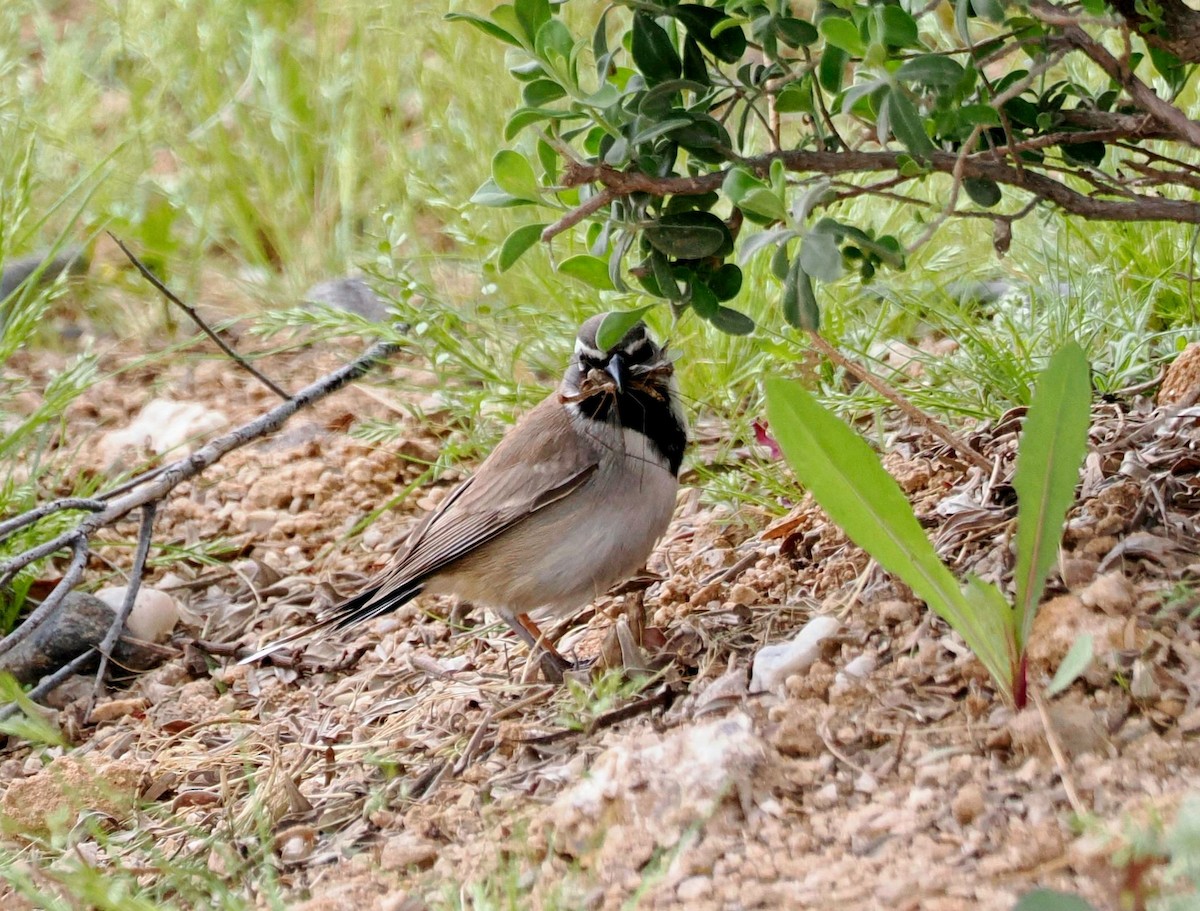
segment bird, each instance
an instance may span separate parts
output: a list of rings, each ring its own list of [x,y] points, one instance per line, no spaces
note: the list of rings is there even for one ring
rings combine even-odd
[[[664,345],[657,345],[642,322],[635,323],[614,346],[601,350],[596,339],[606,314],[596,314],[582,324],[559,387],[514,424],[481,465],[415,528],[397,557],[361,590],[310,624],[241,660],[247,664],[321,630],[343,630],[391,612],[421,594],[454,595],[471,605],[489,607],[530,647],[547,680],[560,682],[571,665],[545,638],[535,621],[569,616],[642,568],[674,513],[680,468],[688,441],[687,424],[680,402],[673,361]]]

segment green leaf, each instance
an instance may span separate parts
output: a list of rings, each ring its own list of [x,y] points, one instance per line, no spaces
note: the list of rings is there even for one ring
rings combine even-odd
[[[1038,889],[1023,895],[1014,907],[1012,911],[1094,911],[1093,906],[1082,898],[1075,894],[1046,889]]]
[[[67,742],[57,725],[49,720],[48,710],[39,706],[32,701],[18,682],[10,674],[0,672],[0,705],[16,707],[20,713],[0,722],[0,733],[33,743],[55,746],[66,746]]]
[[[579,254],[568,258],[559,263],[557,271],[562,274],[575,278],[598,290],[613,290],[614,286],[610,277],[607,260],[588,254]]]
[[[1089,633],[1082,633],[1075,640],[1064,657],[1046,691],[1046,696],[1053,696],[1069,687],[1087,668],[1093,659],[1094,653],[1093,636]]]
[[[544,79],[539,79],[526,84],[522,90],[522,99],[526,105],[532,108],[536,108],[542,105],[565,97],[566,91],[560,84],[552,80]]]
[[[492,173],[495,184],[503,192],[515,198],[535,202],[539,200],[541,189],[531,164],[524,156],[512,150],[501,150],[492,158]]]
[[[469,23],[491,37],[514,46],[520,46],[520,42],[509,32],[490,20],[474,14],[453,12],[445,14],[444,19],[448,21],[461,21]]]
[[[516,18],[524,32],[530,46],[534,45],[538,31],[542,26],[551,19],[549,0],[515,0],[514,5]]]
[[[966,72],[960,64],[948,57],[929,54],[916,57],[905,61],[895,72],[896,78],[904,81],[915,82],[934,87],[951,87],[957,85],[963,78]]]
[[[993,106],[981,104],[971,104],[962,106],[957,109],[958,116],[969,125],[1000,126],[1001,122],[999,115]]]
[[[986,178],[972,178],[963,179],[963,188],[972,201],[982,207],[989,208],[999,203],[1002,197],[1002,192],[1000,187],[996,182]]]
[[[679,77],[682,72],[682,62],[668,33],[652,17],[640,11],[635,14],[632,29],[631,51],[634,63],[645,79],[648,85],[652,85]]]
[[[797,256],[788,266],[783,295],[783,312],[785,320],[796,329],[818,331],[820,327],[820,312],[810,277],[804,271]],[[786,245],[780,246],[786,253]]]
[[[994,23],[999,23],[1004,21],[1004,9],[1002,4],[997,0],[970,0],[971,7],[978,16]]]
[[[830,16],[821,20],[818,26],[819,33],[824,37],[827,44],[840,49],[853,56],[862,56],[865,51],[865,45],[857,27],[851,19],[838,16]]]
[[[828,46],[823,50],[818,63],[818,79],[820,86],[830,93],[840,92],[844,81],[846,65],[849,59],[849,54],[837,47]]]
[[[694,4],[682,4],[666,10],[667,14],[674,16],[685,26],[690,36],[722,62],[731,64],[739,62],[745,53],[747,42],[741,27],[729,19],[722,10]],[[716,31],[724,23],[731,23]]]
[[[718,301],[724,302],[733,299],[741,290],[743,283],[743,274],[741,268],[733,263],[724,263],[714,271],[708,280],[708,284]]]
[[[610,311],[605,314],[597,331],[596,340],[597,348],[603,351],[607,351],[614,347],[623,339],[627,332],[640,322],[645,313],[652,309],[654,305],[646,305],[635,309],[624,311]]]
[[[739,311],[723,306],[718,306],[716,312],[708,318],[709,322],[722,332],[732,335],[747,335],[753,332],[755,325],[752,319]]]
[[[1091,392],[1088,364],[1082,348],[1073,341],[1058,351],[1038,380],[1021,435],[1013,484],[1018,498],[1015,578],[1018,648],[1024,650],[1047,575],[1057,557],[1065,515],[1074,501],[1080,466],[1086,452]]]
[[[692,260],[714,255],[728,246],[732,247],[732,239],[727,228],[719,217],[708,212],[692,211],[666,215],[644,228],[643,235],[654,248],[674,258]]]
[[[509,234],[501,245],[498,256],[498,268],[501,273],[506,271],[531,247],[539,240],[542,232],[546,226],[545,224],[528,224],[520,227]]]
[[[1065,159],[1072,164],[1094,167],[1098,167],[1102,164],[1107,150],[1105,143],[1098,141],[1077,143],[1062,143],[1059,148]]]
[[[475,192],[470,199],[471,204],[492,207],[510,207],[528,205],[532,204],[529,200],[515,197],[501,189],[496,183],[494,179],[488,178]]]
[[[1010,668],[1004,641],[997,641],[995,621],[984,623],[946,566],[942,563],[895,480],[883,468],[879,458],[859,435],[822,407],[799,384],[770,375],[765,381],[768,416],[771,430],[797,477],[845,534],[877,560],[884,569],[902,580],[937,613],[955,628],[989,671],[1007,697]]]
[[[920,46],[917,23],[911,15],[899,6],[883,5],[874,7],[879,18],[880,33],[877,37],[881,39],[882,43],[896,47],[909,47]]]
[[[732,168],[723,183],[722,190],[732,203],[747,213],[759,216],[767,222],[786,220],[787,213],[783,202],[771,188],[743,168]]]
[[[884,97],[892,133],[900,140],[913,155],[918,157],[931,154],[935,147],[925,131],[923,122],[913,102],[900,89],[893,89]]]
[[[837,281],[843,274],[842,255],[835,237],[828,233],[814,230],[809,232],[802,241],[798,258],[804,272],[810,276],[826,282]]]
[[[710,320],[717,316],[720,306],[715,294],[704,282],[691,282],[689,286],[691,307],[697,315],[706,320]]]
[[[779,92],[776,98],[776,110],[781,113],[794,113],[798,112],[815,113],[815,106],[812,94],[811,77],[807,76],[799,80],[786,84]]]
[[[806,47],[816,43],[820,36],[818,30],[808,21],[792,17],[783,17],[774,20],[774,27],[784,43],[793,48]]]

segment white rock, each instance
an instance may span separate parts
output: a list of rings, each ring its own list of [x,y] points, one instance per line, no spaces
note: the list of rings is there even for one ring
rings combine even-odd
[[[791,641],[763,647],[754,658],[750,686],[750,693],[776,692],[782,695],[787,676],[806,672],[820,656],[820,643],[834,633],[841,626],[835,618],[828,616],[817,616],[810,620]]]
[[[179,605],[171,595],[153,588],[140,586],[131,612],[126,623],[126,631],[133,637],[152,642],[162,642],[167,639],[180,619]],[[127,586],[105,587],[96,592],[96,597],[111,607],[115,612],[119,611],[126,595]]]
[[[225,415],[196,402],[180,402],[163,399],[148,402],[128,427],[106,433],[99,442],[99,451],[104,462],[113,462],[128,448],[140,449],[146,447],[158,454],[163,454],[195,439],[202,438],[226,426],[229,422]]]

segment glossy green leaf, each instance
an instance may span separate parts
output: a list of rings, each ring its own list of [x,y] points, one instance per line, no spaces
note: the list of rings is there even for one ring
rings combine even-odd
[[[964,68],[952,58],[930,54],[916,57],[905,61],[895,72],[895,77],[903,81],[914,82],[935,87],[951,87],[957,85],[963,78],[965,74]]]
[[[1057,352],[1038,380],[1021,435],[1013,484],[1018,498],[1015,582],[1019,637],[1018,647],[1025,647],[1048,572],[1057,558],[1064,520],[1074,500],[1080,467],[1086,452],[1091,393],[1088,363],[1082,348],[1072,341]]]
[[[737,296],[743,286],[743,273],[740,267],[733,263],[724,263],[709,276],[708,284],[719,302],[726,302]]]
[[[964,178],[963,183],[963,188],[972,201],[981,207],[990,208],[1000,202],[1002,198],[1002,192],[1000,187],[996,182],[986,178]]]
[[[839,48],[827,45],[821,54],[818,64],[818,81],[822,88],[831,93],[836,93],[840,91],[844,82],[846,65],[849,60],[849,54]]]
[[[538,201],[541,190],[531,164],[524,156],[512,150],[501,150],[492,159],[492,173],[495,184],[502,191],[515,198],[532,201]]]
[[[613,290],[614,286],[609,274],[608,261],[589,254],[579,254],[563,260],[558,264],[557,271],[562,274],[572,277],[598,290]]]
[[[912,47],[920,45],[916,20],[907,12],[898,5],[879,5],[874,8],[878,17],[880,32],[876,37],[884,44],[896,47]]]
[[[785,44],[792,48],[806,47],[816,43],[819,39],[820,35],[816,27],[806,20],[793,17],[783,17],[773,21],[776,32]]]
[[[1078,677],[1084,673],[1094,657],[1094,645],[1093,636],[1089,633],[1081,633],[1075,640],[1062,660],[1046,691],[1046,696],[1052,696],[1068,688]]]
[[[704,282],[692,282],[689,287],[690,293],[690,301],[692,308],[697,315],[707,320],[713,319],[718,313],[720,306],[715,294]]]
[[[715,313],[708,318],[710,323],[722,332],[732,335],[746,335],[752,333],[755,327],[754,321],[744,313],[724,306],[718,306]]]
[[[732,239],[727,228],[719,217],[711,213],[694,211],[665,215],[644,229],[644,236],[654,248],[676,259],[699,259],[716,254],[728,246],[732,247]]]
[[[934,151],[934,146],[925,131],[923,122],[913,102],[899,89],[894,89],[886,95],[885,104],[888,112],[891,131],[914,156],[924,156]]]
[[[782,302],[784,319],[793,327],[803,330],[818,331],[820,327],[820,312],[810,277],[804,272],[798,256],[788,266]]]
[[[532,108],[536,108],[542,105],[565,97],[566,92],[560,84],[552,80],[540,79],[526,84],[522,90],[522,99],[526,105]]]
[[[537,32],[535,42],[535,50],[538,56],[559,65],[565,65],[573,56],[575,40],[564,23],[556,18],[552,18],[543,24]]]
[[[824,408],[799,384],[770,375],[765,380],[768,418],[771,429],[795,475],[828,515],[850,539],[866,550],[884,569],[904,581],[932,609],[956,629],[1003,689],[1009,677],[1009,661],[1004,643],[995,641],[994,626],[985,625],[947,567],[942,563],[896,481],[883,468],[878,456],[857,433]]]
[[[493,207],[513,207],[533,204],[527,199],[516,197],[502,190],[493,179],[488,178],[475,192],[469,200],[472,204]]]
[[[865,51],[865,45],[857,27],[851,19],[837,16],[823,18],[818,26],[818,31],[828,45],[838,48],[853,56],[861,56]]]
[[[647,83],[651,85],[668,80],[679,78],[682,73],[682,62],[668,33],[651,16],[639,11],[634,17],[632,28],[631,50],[634,63],[645,79]]]
[[[596,339],[597,347],[603,351],[608,351],[618,344],[631,329],[641,321],[645,313],[652,309],[654,305],[647,305],[632,310],[620,311],[610,311],[605,314],[597,331]]]
[[[516,17],[531,47],[534,43],[539,29],[551,19],[551,12],[548,0],[514,0],[513,6]]]
[[[782,113],[815,113],[816,109],[812,94],[811,76],[789,83],[782,88],[776,98],[776,110]]]
[[[749,172],[741,168],[732,168],[722,185],[723,192],[732,203],[748,214],[760,216],[765,222],[784,221],[787,215],[783,202],[773,190]]]
[[[694,4],[681,4],[667,10],[668,14],[673,16],[683,23],[691,37],[723,63],[738,63],[745,53],[747,45],[746,39],[741,27],[721,10]],[[724,29],[719,27],[724,23],[728,23]]]
[[[546,224],[528,224],[520,227],[509,234],[501,245],[498,257],[498,268],[501,273],[506,271],[531,247],[538,242]]]
[[[486,34],[503,42],[515,46],[520,46],[520,42],[508,31],[489,19],[474,14],[453,12],[445,14],[444,19],[448,21],[458,21],[467,22]]]

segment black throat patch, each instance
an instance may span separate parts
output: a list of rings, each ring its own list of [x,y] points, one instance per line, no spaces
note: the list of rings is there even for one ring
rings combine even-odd
[[[660,396],[635,387],[628,387],[619,395],[609,392],[594,395],[577,402],[581,414],[591,419],[611,424],[613,420],[613,407],[618,409],[617,417],[620,426],[643,433],[654,449],[667,463],[672,474],[677,476],[687,442],[686,431],[671,410],[667,395]]]

